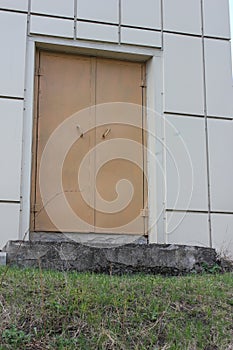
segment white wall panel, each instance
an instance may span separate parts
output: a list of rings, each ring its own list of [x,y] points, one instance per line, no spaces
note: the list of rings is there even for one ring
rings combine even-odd
[[[19,217],[20,209],[20,205],[18,204],[10,204],[0,203],[0,249],[10,240],[16,240],[18,239]]]
[[[0,0],[0,8],[5,9],[10,9],[23,11],[27,11],[28,9],[28,0]]]
[[[11,100],[6,100],[0,99],[0,165],[1,169],[0,176],[0,200],[20,200],[20,189],[21,167],[21,157],[22,135],[23,106],[23,101]]]
[[[232,77],[231,54],[231,49],[230,42],[221,40],[205,39],[205,54],[206,76],[207,100],[207,111],[208,115],[224,117],[233,117],[233,82]]]
[[[129,25],[137,27],[151,28],[156,29],[161,29],[161,0],[121,0],[121,21],[123,25]]]
[[[208,215],[199,213],[178,213],[173,212],[173,213],[169,212],[167,215],[167,243],[173,244],[182,244],[202,246],[209,246],[209,234]]]
[[[36,13],[54,15],[66,17],[74,17],[74,0],[32,0],[31,7],[31,12]]]
[[[208,119],[209,145],[210,169],[210,178],[211,200],[211,207],[213,211],[228,211],[233,212],[233,141],[233,121],[218,120]]]
[[[116,26],[106,25],[93,23],[85,22],[78,22],[77,29],[77,38],[91,40],[103,41],[110,42],[118,42],[118,27]]]
[[[0,76],[0,95],[11,96],[24,97],[24,84],[25,66],[26,44],[26,37],[27,15],[16,13],[12,13],[8,12],[0,11],[0,31],[1,53]]]
[[[185,210],[189,209],[202,211],[208,209],[207,178],[206,156],[205,137],[205,129],[204,118],[173,116],[166,116],[166,145],[167,149],[166,164],[167,192],[167,208],[172,209],[180,209]]]
[[[163,0],[163,20],[164,30],[167,30],[175,32],[179,32],[195,34],[201,34],[201,0]]]
[[[213,247],[219,252],[223,255],[225,255],[230,258],[233,259],[233,215],[229,215],[225,214],[221,215],[217,214],[213,214],[211,215],[212,223],[212,233]]]
[[[208,36],[228,38],[230,38],[230,30],[229,7],[229,0],[203,0],[204,16],[204,34]]]
[[[146,46],[157,47],[161,47],[161,34],[162,33],[153,31],[145,30],[130,28],[126,28],[122,27],[121,30],[121,41],[122,43],[139,45]]]
[[[204,110],[203,74],[202,45],[201,38],[197,38],[183,35],[165,34],[164,37],[164,63],[165,105],[165,110],[171,112],[180,112],[190,114],[203,114]]]
[[[148,60],[146,67],[147,73],[147,105],[148,109],[146,117],[146,128],[151,131],[147,135],[147,148],[151,151],[147,153],[147,178],[149,191],[148,193],[149,219],[148,217],[149,241],[151,243],[165,243],[164,227],[165,225],[164,214],[164,198],[165,189],[164,182],[165,184],[164,167],[163,146],[160,141],[163,137],[164,133],[162,112],[163,106],[163,100],[161,94],[161,90],[163,79],[163,61],[162,52],[158,51],[157,55]]]
[[[72,20],[43,17],[41,16],[37,16],[33,15],[32,17],[31,15],[31,25],[30,29],[31,33],[46,35],[62,37],[66,37],[70,38],[73,37],[74,27],[74,23]]]
[[[118,0],[97,0],[99,1],[93,0],[76,0],[77,2],[77,17],[83,19],[105,22],[114,23],[118,23],[119,19],[119,11]]]

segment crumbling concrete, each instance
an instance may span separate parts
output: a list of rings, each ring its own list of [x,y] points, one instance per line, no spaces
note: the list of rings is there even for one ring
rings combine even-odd
[[[175,275],[186,274],[192,272],[200,272],[204,269],[210,269],[216,264],[217,256],[214,249],[208,248],[180,245],[142,244],[131,244],[107,248],[99,248],[82,245],[76,242],[49,242],[29,241],[25,242],[21,241],[9,241],[4,250],[7,254],[7,264],[14,265],[21,267],[36,267],[40,266],[45,269],[53,269],[61,271],[75,270],[81,272],[92,272],[112,274],[148,273],[155,274]]]
[[[5,266],[6,264],[6,252],[1,252],[0,250],[0,266]]]

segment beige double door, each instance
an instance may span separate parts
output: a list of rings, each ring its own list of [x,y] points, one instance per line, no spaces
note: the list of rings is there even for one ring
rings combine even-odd
[[[143,215],[147,197],[147,189],[144,168],[144,150],[143,145],[146,134],[143,130],[144,116],[143,110],[144,90],[142,83],[145,73],[145,65],[140,63],[109,59],[39,51],[37,57],[35,84],[35,105],[32,180],[31,199],[31,231],[56,232],[81,232],[145,234],[145,219]]]

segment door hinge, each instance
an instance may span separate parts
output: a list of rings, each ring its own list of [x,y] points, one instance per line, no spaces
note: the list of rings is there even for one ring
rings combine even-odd
[[[42,76],[43,75],[40,67],[39,67],[36,69],[35,76]]]
[[[38,204],[34,204],[33,207],[33,212],[36,213],[40,211],[40,205]]]
[[[143,208],[145,209],[141,209],[140,214],[142,217],[148,217],[149,215],[149,209],[147,208]]]
[[[146,80],[142,80],[141,83],[140,87],[145,88],[146,88]]]

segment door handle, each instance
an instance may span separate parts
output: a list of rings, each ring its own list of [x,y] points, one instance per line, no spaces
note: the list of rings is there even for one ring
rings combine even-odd
[[[108,130],[107,128],[103,134],[102,133],[102,138],[106,138],[109,133],[110,133],[111,129],[109,127]]]
[[[80,137],[82,138],[83,137],[83,133],[79,125],[77,125],[77,128],[80,132]]]

